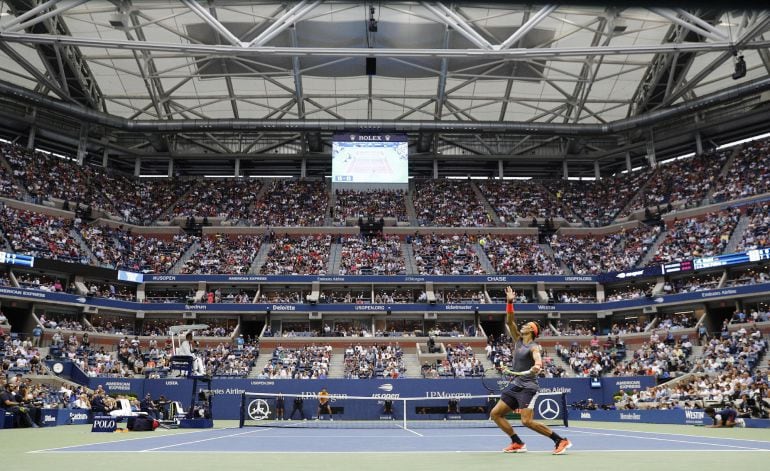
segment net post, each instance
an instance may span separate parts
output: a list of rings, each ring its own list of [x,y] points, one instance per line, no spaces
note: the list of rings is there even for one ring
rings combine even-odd
[[[245,409],[246,405],[245,403],[246,399],[246,395],[245,392],[241,394],[241,401],[239,417],[239,428],[243,428],[244,427],[245,419]]]
[[[404,430],[408,430],[407,423],[407,401],[406,399],[402,399],[402,425],[404,429]]]
[[[568,421],[569,409],[567,408],[566,393],[562,391],[562,397],[561,395],[562,403],[562,407],[564,411],[564,425],[565,427],[569,427],[569,419]]]

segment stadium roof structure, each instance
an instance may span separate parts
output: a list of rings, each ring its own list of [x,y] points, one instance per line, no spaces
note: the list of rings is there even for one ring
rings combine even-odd
[[[410,141],[410,174],[417,176],[459,176],[556,177],[595,177],[666,159],[770,130],[770,10],[739,9],[743,3],[678,2],[681,8],[665,7],[673,2],[606,2],[601,6],[578,1],[531,5],[496,2],[282,1],[0,0],[0,136],[25,143],[31,132],[38,147],[77,155],[82,160],[132,173],[198,175],[330,175],[330,137],[337,132],[406,132]]]

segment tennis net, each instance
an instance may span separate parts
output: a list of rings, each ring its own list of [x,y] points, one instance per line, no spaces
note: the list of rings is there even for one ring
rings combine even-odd
[[[500,397],[491,395],[479,396],[448,393],[440,397],[399,397],[395,395],[383,395],[379,397],[366,397],[330,394],[329,398],[330,414],[328,409],[319,407],[319,396],[314,394],[285,394],[246,392],[241,397],[240,427],[301,427],[324,428],[400,428],[409,429],[434,428],[497,427],[488,415]],[[535,419],[550,426],[568,426],[568,416],[565,393],[539,393],[534,400]],[[510,420],[519,419],[518,413],[509,415]]]

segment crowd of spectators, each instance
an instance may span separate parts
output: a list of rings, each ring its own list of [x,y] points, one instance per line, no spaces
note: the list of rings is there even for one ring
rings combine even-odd
[[[646,326],[641,325],[638,318],[633,319],[625,319],[618,322],[614,322],[610,328],[609,335],[616,336],[642,332]]]
[[[735,228],[740,218],[740,210],[733,208],[708,213],[701,218],[675,219],[650,263],[662,263],[685,260],[721,254],[726,247]]]
[[[480,260],[474,248],[475,240],[466,235],[418,234],[411,238],[414,255],[418,273],[422,275],[476,275],[484,273]]]
[[[360,344],[354,345],[350,344],[344,351],[344,378],[349,379],[364,379],[381,378],[396,379],[402,376],[406,370],[402,356],[403,352],[399,345],[376,345],[364,346]]]
[[[559,303],[596,303],[596,292],[589,290],[549,290],[549,301],[552,300]]]
[[[15,277],[19,287],[51,292],[62,292],[66,291],[66,280],[62,280],[58,278],[42,274],[33,273],[15,272]]]
[[[377,236],[368,237],[362,236],[346,236],[341,239],[341,255],[339,275],[405,275],[405,264],[400,237],[391,235]]]
[[[693,371],[710,373],[721,372],[733,367],[741,372],[751,372],[758,364],[760,357],[767,351],[768,343],[756,326],[751,326],[748,330],[744,327],[732,332],[728,330],[729,320],[726,319],[720,335],[712,337],[704,347],[701,357],[696,363]]]
[[[132,233],[131,229],[126,229],[122,226],[115,228],[105,225],[84,227],[81,231],[81,235],[100,264],[114,268],[146,273],[168,273],[192,244],[200,241],[199,237],[183,233],[155,237]]]
[[[231,236],[220,234],[214,234],[203,238],[198,247],[189,259],[185,261],[181,269],[181,273],[186,274],[247,274],[259,250],[262,238],[249,235],[241,235]]]
[[[71,236],[72,221],[61,218],[13,208],[0,203],[0,226],[6,239],[10,245],[12,252],[50,259],[85,264],[90,264],[89,258],[81,253],[78,242]]]
[[[455,344],[447,343],[445,347],[447,356],[446,357],[452,373],[455,378],[476,377],[483,375],[484,371],[484,367],[482,363],[476,356],[471,346],[460,343]]]
[[[676,409],[704,408],[709,405],[717,408],[734,407],[741,418],[768,418],[770,414],[770,396],[768,396],[768,372],[758,368],[752,373],[728,367],[725,371],[714,374],[697,374],[688,379],[672,383],[666,383],[631,394],[624,394],[619,403],[619,407],[637,409],[641,408]]]
[[[85,283],[89,296],[111,299],[117,299],[127,301],[136,301],[136,287],[120,284],[90,281],[89,281]]]
[[[261,303],[277,304],[282,303],[299,304],[304,302],[304,296],[302,291],[290,290],[271,290],[265,289],[260,292],[256,302]]]
[[[360,288],[359,289],[337,290],[322,290],[319,294],[319,303],[334,303],[357,304],[368,304],[372,302],[372,298],[371,291]]]
[[[265,192],[265,197],[255,202],[251,225],[279,227],[292,226],[321,226],[328,211],[328,190],[324,181],[296,180],[274,180]]]
[[[590,319],[583,319],[579,320],[574,320],[566,321],[559,320],[554,326],[559,336],[587,336],[591,335],[595,336],[599,333],[597,321]]]
[[[649,177],[644,185],[642,190],[629,208],[629,212],[638,209],[654,207],[667,208],[673,203],[677,203],[677,207],[688,208],[699,206],[715,183],[718,176],[728,159],[732,150],[711,152],[696,156],[661,163]]]
[[[754,249],[770,247],[770,242],[768,233],[770,226],[770,204],[765,203],[749,207],[746,214],[749,220],[740,240],[736,247],[735,252],[742,252]]]
[[[666,313],[657,317],[658,321],[655,327],[658,329],[663,329],[668,332],[681,329],[694,329],[698,321],[692,312],[683,311],[683,312]],[[670,341],[670,336],[668,340]]]
[[[722,272],[717,273],[710,273],[699,275],[694,275],[684,278],[679,278],[671,280],[667,280],[664,284],[663,289],[663,294],[668,294],[692,292],[696,292],[718,288],[722,277]]]
[[[564,218],[569,219],[562,207],[540,183],[532,181],[498,180],[486,180],[478,183],[478,187],[503,223],[510,226],[524,226],[533,218],[544,219]]]
[[[70,331],[82,331],[86,330],[84,322],[83,323],[73,315],[60,313],[51,312],[49,313],[41,313],[38,317],[39,323],[43,328],[48,329]]]
[[[249,221],[253,215],[252,206],[260,188],[260,180],[250,179],[246,180],[238,178],[223,178],[221,179],[199,179],[194,181],[190,189],[174,206],[172,210],[172,216],[199,217],[217,217],[235,224],[241,221]]]
[[[567,221],[574,222],[578,218],[587,226],[596,227],[610,224],[649,177],[649,171],[639,171],[600,179],[595,181],[547,180],[542,183],[555,196],[556,204],[566,207]]]
[[[5,150],[4,154],[14,170],[14,174],[33,197],[55,198],[65,202],[65,210],[71,205],[100,209],[116,218],[131,224],[148,225],[158,219],[190,186],[184,182],[173,179],[161,179],[143,180],[110,172],[90,164],[78,165],[74,159],[33,151],[17,147],[12,151]]]
[[[23,198],[22,190],[16,182],[12,172],[8,170],[4,164],[3,160],[0,160],[0,196],[20,200]],[[13,146],[8,144],[0,143],[0,156],[12,155],[13,150]]]
[[[427,296],[425,292],[410,289],[400,288],[375,288],[374,293],[374,304],[401,304],[408,303],[427,302]]]
[[[751,267],[728,272],[728,275],[724,285],[726,287],[730,287],[766,283],[770,281],[770,268],[766,264],[761,266]]]
[[[182,287],[177,288],[173,287],[159,286],[147,287],[145,291],[145,297],[143,302],[152,303],[192,303],[196,302],[196,291],[192,288],[186,289]],[[206,295],[206,299],[202,299],[201,301],[206,302],[210,299],[207,292]],[[211,297],[211,302],[215,302],[213,294]]]
[[[370,190],[362,191],[337,189],[335,193],[335,204],[331,211],[333,223],[337,225],[345,225],[347,219],[351,218],[357,220],[361,218],[366,219],[372,216],[376,219],[385,218],[395,218],[397,222],[408,222],[406,206],[406,193],[402,190]]]
[[[265,365],[258,377],[265,379],[327,379],[332,357],[332,345],[308,345],[296,348],[279,346],[274,349],[272,356]]]
[[[745,144],[737,153],[732,164],[726,173],[718,178],[714,186],[715,190],[711,198],[713,202],[720,202],[733,200],[760,194],[770,191],[770,176],[767,171],[770,166],[770,139],[764,139]]]
[[[606,288],[605,299],[608,302],[639,298],[652,295],[655,284],[654,282],[639,282],[641,283],[622,286],[614,286]]]
[[[19,336],[13,338],[9,335],[0,337],[0,377],[30,374],[43,374],[44,370],[44,366],[39,349],[33,343],[32,339]]]
[[[557,264],[563,263],[575,274],[584,275],[627,270],[634,267],[639,263],[658,236],[661,230],[659,226],[649,226],[642,225],[631,229],[624,229],[619,232],[595,237],[591,236],[583,237],[569,237],[553,235],[550,244]]]
[[[673,338],[668,330],[664,335],[659,335],[656,330],[650,337],[649,342],[645,342],[639,347],[630,352],[630,358],[618,364],[613,371],[614,376],[653,375],[664,380],[679,376],[690,371],[693,365],[688,358],[692,350],[692,343],[687,337],[683,340]]]
[[[489,260],[497,274],[509,274],[524,275],[547,274],[558,275],[564,273],[561,268],[539,245],[536,236],[522,236],[500,237],[489,235],[478,240],[479,244],[484,250]]]
[[[610,337],[603,343],[599,341],[598,337],[594,336],[588,345],[581,345],[574,341],[569,348],[564,347],[558,342],[554,347],[555,353],[571,368],[573,376],[580,377],[598,377],[612,370],[625,353],[621,353],[622,343],[619,344]]]
[[[418,226],[474,227],[494,225],[492,219],[484,206],[478,199],[469,181],[463,181],[443,179],[433,179],[417,183],[414,195],[414,204]]]
[[[323,275],[327,272],[331,242],[331,235],[298,236],[285,236],[276,238],[267,256],[267,260],[261,268],[259,273],[274,275]]]
[[[135,319],[127,317],[112,316],[94,315],[88,321],[92,327],[87,330],[99,333],[118,335],[134,335],[135,331]]]

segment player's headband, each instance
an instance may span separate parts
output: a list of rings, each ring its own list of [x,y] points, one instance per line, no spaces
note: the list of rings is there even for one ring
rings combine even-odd
[[[535,322],[529,322],[526,324],[530,325],[533,332],[535,338],[539,337],[539,325]]]

